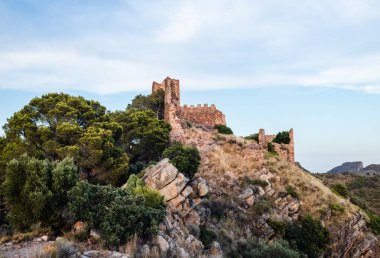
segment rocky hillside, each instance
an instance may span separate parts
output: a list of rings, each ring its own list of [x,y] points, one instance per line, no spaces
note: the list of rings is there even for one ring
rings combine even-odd
[[[250,155],[250,150],[257,148],[257,143],[232,136],[225,136],[195,128],[187,128],[184,135],[183,143],[197,146],[202,156],[202,162],[194,180],[189,180],[165,159],[145,172],[144,179],[146,185],[157,190],[164,195],[168,206],[168,213],[158,235],[149,242],[140,243],[137,253],[143,257],[158,255],[170,257],[239,257],[239,247],[252,240],[268,242],[281,235],[281,225],[294,223],[308,215],[319,220],[330,233],[329,251],[325,250],[325,255],[332,257],[375,257],[377,239],[366,226],[366,217],[359,208],[335,194],[318,179],[289,163],[274,156],[266,154],[264,160],[254,160]]]
[[[336,167],[329,171],[327,172],[330,173],[334,173],[351,172],[358,172],[362,170],[363,168],[363,162],[359,161],[355,162],[346,162],[341,165]]]
[[[367,209],[372,212],[379,216],[380,216],[380,177],[376,176],[370,177],[355,173],[340,173],[338,174],[319,174],[318,177],[322,179],[325,184],[331,188],[335,187],[339,184],[343,185],[347,191],[347,196],[349,196],[352,202],[356,203],[364,209]]]

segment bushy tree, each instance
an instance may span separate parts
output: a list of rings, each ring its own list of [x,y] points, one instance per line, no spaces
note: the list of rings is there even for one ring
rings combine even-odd
[[[282,131],[284,132],[279,132],[274,139],[273,142],[281,144],[288,144],[290,143],[290,139],[289,132],[287,131]]]
[[[224,125],[218,124],[220,125],[215,125],[215,129],[217,129],[218,133],[223,134],[229,135],[234,133],[233,132],[232,129]]]
[[[147,96],[142,95],[138,95],[133,99],[131,104],[128,105],[128,109],[136,109],[144,111],[145,110],[151,110],[156,114],[156,118],[161,120],[164,119],[164,107],[165,103],[164,102],[165,93],[163,90],[159,90]]]
[[[5,149],[11,150],[2,155],[9,161],[8,155],[15,158],[15,154],[26,153],[30,156],[42,159],[54,160],[63,159],[68,156],[73,157],[81,172],[97,182],[117,184],[122,176],[127,173],[128,159],[124,156],[122,150],[117,143],[123,130],[120,125],[111,121],[106,113],[106,108],[95,101],[60,93],[52,93],[31,100],[29,104],[13,115],[8,121],[4,127],[8,142]]]
[[[47,160],[39,160],[35,158],[30,158],[25,155],[20,158],[13,160],[8,164],[2,188],[5,200],[5,204],[9,212],[9,219],[12,225],[16,229],[26,229],[34,223],[40,222],[44,224],[51,224],[52,220],[57,225],[62,225],[63,213],[67,203],[67,191],[71,189],[79,179],[77,169],[74,165],[72,159],[66,159],[57,163],[52,163]]]
[[[146,164],[152,161],[156,161],[160,159],[162,153],[169,143],[169,135],[171,128],[169,124],[156,118],[156,114],[150,110],[127,109],[126,111],[118,111],[111,114],[112,120],[120,124],[123,128],[123,132],[121,140],[123,148],[128,154],[133,164],[139,161]]]
[[[329,233],[327,229],[323,227],[319,221],[312,218],[312,217],[308,215],[304,217],[304,218],[289,225],[285,232],[285,239],[291,243],[292,247],[299,250],[306,255],[311,258],[315,258],[319,257],[326,248],[329,241]]]
[[[146,236],[157,232],[158,225],[163,219],[165,215],[165,207],[153,208],[148,206],[144,197],[120,188],[114,188],[110,186],[106,186],[92,185],[81,180],[69,193],[69,207],[75,219],[88,223],[90,227],[98,230],[105,242],[105,245],[109,247],[116,247],[126,242],[129,238],[135,234]]]
[[[190,178],[192,178],[197,171],[200,164],[201,157],[197,148],[195,147],[179,144],[181,143],[175,143],[163,152],[163,157],[169,158],[171,163],[181,172]]]

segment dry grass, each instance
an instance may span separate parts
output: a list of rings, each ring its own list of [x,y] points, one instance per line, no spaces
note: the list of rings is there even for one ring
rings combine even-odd
[[[32,226],[32,231],[23,233],[16,233],[10,236],[4,236],[0,238],[0,245],[5,243],[7,242],[11,242],[14,244],[20,243],[22,242],[29,241],[35,238],[43,235],[47,235],[51,234],[51,230],[46,228],[42,228],[38,225],[34,225],[36,226]]]
[[[275,188],[277,189],[284,189],[284,185],[290,185],[294,187],[299,194],[300,202],[301,200],[300,211],[304,214],[309,214],[316,218],[321,217],[321,211],[325,210],[325,211],[329,210],[332,205],[337,204],[344,207],[344,211],[339,213],[334,213],[334,220],[338,221],[342,223],[350,218],[352,214],[358,212],[359,208],[352,204],[347,200],[335,194],[327,187],[323,183],[320,179],[316,178],[310,174],[304,172],[297,167],[287,162],[276,157],[272,157],[267,160],[267,165],[271,172],[281,176],[282,180],[280,183],[276,183]],[[334,226],[332,220],[325,221],[327,226]],[[286,179],[286,184],[284,184],[284,179]]]

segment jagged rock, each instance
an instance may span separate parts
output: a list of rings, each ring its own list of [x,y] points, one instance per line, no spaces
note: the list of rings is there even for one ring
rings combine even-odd
[[[208,191],[208,187],[206,183],[207,182],[201,181],[198,184],[197,188],[198,190],[198,194],[201,198],[202,197],[206,196],[209,190]]]
[[[243,192],[243,193],[238,196],[240,199],[244,199],[248,198],[248,197],[253,195],[254,193],[252,189],[250,188],[246,188]]]
[[[158,189],[158,192],[163,196],[165,201],[168,201],[178,196],[185,187],[189,180],[181,173],[178,173],[176,178],[169,184],[164,187],[165,188]]]
[[[163,159],[158,163],[154,166],[148,168],[145,172],[143,179],[146,185],[153,188],[158,190],[163,188],[175,180],[179,172],[178,169],[169,162],[169,159]]]
[[[170,247],[168,242],[161,236],[160,235],[156,235],[155,239],[154,237],[154,242],[159,248],[162,256],[166,256],[166,254]]]
[[[213,243],[212,241],[208,254],[209,252],[209,258],[221,258],[223,257],[223,253],[219,243],[215,241]]]
[[[253,206],[253,205],[255,201],[255,197],[253,195],[249,196],[246,200],[246,202],[248,206]]]

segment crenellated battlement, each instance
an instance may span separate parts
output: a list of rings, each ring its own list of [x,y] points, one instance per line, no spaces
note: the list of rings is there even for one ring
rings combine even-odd
[[[196,106],[192,105],[188,106],[189,105],[180,106],[180,89],[179,80],[172,79],[168,77],[161,83],[153,82],[152,87],[152,93],[162,89],[165,93],[165,120],[173,125],[173,124],[178,122],[178,119],[181,119],[191,123],[210,126],[213,127],[218,124],[226,124],[225,120],[225,116],[222,112],[218,110],[213,103],[210,107],[207,103],[203,105],[199,104]]]

